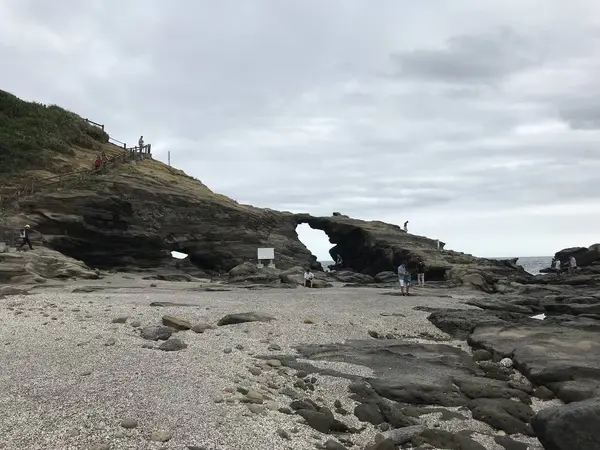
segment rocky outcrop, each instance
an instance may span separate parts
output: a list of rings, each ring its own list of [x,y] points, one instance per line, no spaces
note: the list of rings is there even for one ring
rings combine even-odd
[[[495,292],[499,281],[505,279],[525,279],[532,277],[510,261],[500,261],[478,258],[458,252],[443,250],[443,244],[428,238],[407,233],[396,225],[375,221],[368,222],[341,216],[319,217],[262,209],[240,204],[224,196],[215,194],[198,181],[157,161],[145,160],[134,165],[122,166],[97,177],[85,186],[73,187],[65,191],[44,193],[20,201],[18,211],[9,217],[7,226],[15,230],[27,222],[42,232],[49,246],[92,267],[127,269],[145,269],[181,265],[170,256],[173,250],[188,254],[186,272],[196,277],[188,267],[193,266],[212,274],[225,272],[244,263],[254,264],[258,247],[271,247],[275,249],[275,266],[284,270],[299,266],[321,271],[320,265],[298,238],[296,227],[303,223],[325,232],[334,246],[330,252],[333,258],[342,255],[344,271],[338,271],[338,278],[364,283],[381,272],[394,271],[400,262],[406,262],[410,270],[415,270],[417,258],[426,264],[427,280],[449,280],[454,285],[465,285],[487,292]]]
[[[540,411],[532,421],[532,426],[539,439],[547,450],[598,450],[600,443],[599,435],[600,425],[600,397],[589,400],[570,404],[566,406],[550,408]]]
[[[330,251],[331,259],[336,260],[339,254],[342,258],[344,266],[373,277],[382,272],[395,270],[401,261],[407,263],[409,270],[416,271],[416,260],[422,260],[426,266],[426,279],[433,281],[438,280],[448,280],[457,285],[465,285],[488,292],[493,292],[498,281],[508,278],[525,280],[533,278],[516,264],[516,260],[507,260],[501,261],[475,257],[462,253],[442,249],[445,243],[441,243],[438,251],[438,240],[407,233],[397,225],[376,221],[369,222],[350,218],[346,216],[316,217],[305,214],[298,214],[294,216],[298,223],[306,223],[314,229],[325,231],[334,247]]]
[[[38,247],[33,251],[11,252],[0,253],[0,284],[4,283],[8,284],[13,283],[43,283],[50,279],[97,279],[101,277],[98,272],[87,267],[84,263],[68,257],[58,252],[42,247]]]

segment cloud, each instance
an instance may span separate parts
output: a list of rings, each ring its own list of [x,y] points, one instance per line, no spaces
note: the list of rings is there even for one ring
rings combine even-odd
[[[51,7],[32,0],[6,0],[0,4],[0,60],[11,61],[0,73],[0,87],[27,99],[59,104],[102,123],[117,140],[133,142],[142,133],[160,159],[170,150],[172,163],[205,182],[211,189],[258,206],[328,215],[336,210],[360,218],[410,223],[413,232],[444,240],[452,248],[481,255],[550,254],[561,247],[598,242],[595,226],[600,218],[597,183],[600,137],[600,30],[593,19],[600,16],[600,3],[583,0],[509,0],[498,4],[471,0],[429,3],[392,0],[345,2],[341,0],[290,2],[267,0],[181,1],[170,5],[158,0],[63,1]],[[329,244],[312,235],[307,238],[320,257]]]

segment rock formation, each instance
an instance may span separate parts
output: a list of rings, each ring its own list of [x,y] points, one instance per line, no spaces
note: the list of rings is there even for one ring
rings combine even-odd
[[[327,234],[334,245],[330,252],[334,260],[340,254],[344,260],[343,268],[373,277],[382,272],[395,270],[401,260],[414,270],[417,258],[423,260],[427,267],[427,279],[432,280],[449,280],[457,284],[465,284],[487,292],[494,292],[502,279],[528,278],[527,274],[512,261],[493,261],[443,249],[443,242],[408,233],[396,225],[375,221],[367,222],[336,213],[329,217],[321,217],[262,209],[240,204],[230,198],[214,193],[199,181],[160,162],[150,159],[120,166],[94,175],[82,181],[46,189],[10,205],[3,213],[4,228],[17,230],[26,222],[42,232],[48,245],[59,252],[82,261],[90,267],[132,269],[173,267],[174,262],[170,252],[175,250],[189,255],[189,262],[201,270],[213,273],[224,273],[245,262],[256,262],[257,247],[274,247],[276,252],[275,263],[278,269],[309,266],[314,270],[322,270],[320,265],[298,238],[295,227],[304,223]],[[22,102],[36,114],[45,119],[40,124],[53,120],[66,121],[83,136],[71,142],[59,126],[41,130],[42,134],[53,134],[78,150],[60,153],[61,164],[71,169],[90,166],[97,151],[105,151],[111,157],[123,152],[122,148],[109,145],[106,133],[93,133],[94,129],[73,113]],[[20,161],[13,171],[2,174],[2,184],[15,187],[20,180],[39,178],[41,168],[36,166],[24,169],[25,162]],[[45,169],[46,176],[61,172],[60,164],[50,164]],[[12,130],[29,122],[15,120]],[[39,145],[35,152],[46,155]],[[21,100],[8,96],[13,103]],[[57,111],[58,117],[46,116]],[[20,142],[15,134],[14,145]],[[20,155],[18,151],[6,155]],[[39,162],[35,156],[30,161]]]

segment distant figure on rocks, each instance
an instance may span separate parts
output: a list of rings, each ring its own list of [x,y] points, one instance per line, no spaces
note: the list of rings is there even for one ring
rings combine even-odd
[[[560,277],[561,271],[561,262],[559,258],[555,257],[552,260],[551,265],[551,269],[554,269],[556,272],[557,277]]]
[[[23,229],[21,229],[20,234],[22,240],[21,245],[18,247],[21,248],[27,243],[29,247],[32,251],[33,249],[30,239],[30,234],[31,230],[30,225],[25,225]]]
[[[405,222],[403,227],[405,232],[408,232],[408,225],[409,221],[407,221]]]
[[[138,143],[139,148],[139,152],[141,153],[144,147],[144,141],[143,136],[140,136]]]
[[[397,270],[399,282],[401,290],[401,296],[409,296],[409,289],[411,280],[411,276],[407,269],[405,264],[402,261],[399,265]]]
[[[307,268],[304,274],[304,287],[312,288],[312,281],[314,277],[314,274],[309,270],[311,269]]]
[[[418,285],[422,287],[424,287],[425,279],[425,265],[422,260],[418,260],[417,265]]]
[[[338,254],[336,260],[336,265],[340,266],[341,269],[343,262],[343,260],[340,254]]]
[[[102,164],[102,160],[100,155],[97,155],[97,157],[94,163],[94,167],[97,171],[98,170],[100,169]]]
[[[440,249],[440,242],[438,238],[436,241],[436,245],[438,252]]]
[[[569,259],[568,271],[569,275],[573,275],[574,271],[577,267],[577,265],[576,260],[574,256],[570,256]]]

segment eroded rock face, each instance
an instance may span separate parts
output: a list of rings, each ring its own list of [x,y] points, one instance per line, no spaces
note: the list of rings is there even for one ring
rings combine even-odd
[[[32,251],[30,250],[21,252],[5,253],[0,253],[0,283],[42,283],[49,279],[97,279],[101,277],[97,272],[91,269],[81,262],[55,251],[39,246]]]
[[[417,257],[426,264],[426,280],[444,280],[452,268],[449,280],[456,284],[465,284],[489,292],[495,291],[498,280],[507,277],[532,278],[512,261],[498,261],[479,258],[443,249],[443,242],[404,232],[399,226],[376,221],[367,222],[340,215],[321,217],[262,209],[240,204],[226,197],[214,193],[199,182],[157,161],[146,160],[94,179],[94,189],[84,190],[73,187],[71,192],[42,193],[35,199],[25,198],[19,202],[20,215],[8,219],[8,227],[16,229],[26,220],[42,233],[51,247],[92,267],[129,269],[170,268],[193,265],[212,274],[226,272],[244,263],[255,264],[259,246],[275,248],[275,262],[277,269],[284,270],[297,266],[321,270],[320,265],[298,238],[296,227],[303,222],[325,232],[334,246],[330,252],[335,261],[340,254],[343,259],[342,269],[349,268],[358,273],[361,284],[383,271],[395,272],[400,261],[407,262],[410,270],[415,270]],[[173,250],[188,254],[187,263],[180,263],[170,255]],[[247,280],[251,273],[234,274]],[[184,272],[196,277],[189,269]]]

